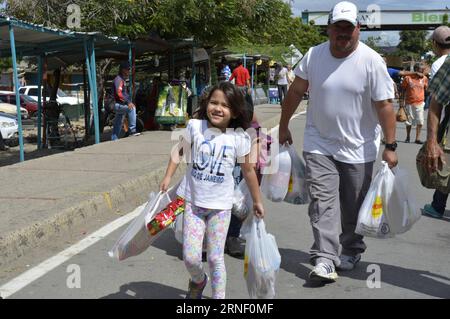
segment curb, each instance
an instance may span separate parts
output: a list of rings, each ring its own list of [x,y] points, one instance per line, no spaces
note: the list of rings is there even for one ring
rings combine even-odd
[[[0,267],[12,262],[27,254],[32,249],[38,247],[40,243],[46,242],[50,240],[55,236],[63,234],[70,234],[71,230],[78,226],[88,223],[90,219],[102,217],[106,217],[118,212],[128,212],[137,207],[148,200],[149,193],[158,189],[161,177],[165,174],[166,167],[164,166],[136,179],[128,181],[117,186],[108,192],[97,195],[74,206],[66,209],[55,215],[47,219],[16,231],[10,233],[0,240]],[[185,167],[179,167],[173,178],[174,182],[184,175]]]
[[[65,209],[59,213],[47,219],[7,234],[4,238],[0,238],[0,266],[4,266],[24,256],[34,248],[38,247],[41,244],[49,241],[57,235],[70,234],[73,229],[87,223],[94,218],[105,217],[118,212],[128,212],[139,206],[147,201],[149,192],[154,191],[158,189],[161,177],[165,175],[166,165],[136,179],[128,181],[115,187],[111,190],[95,196],[72,207]],[[279,114],[261,123],[261,126],[270,129],[278,125],[279,119]],[[180,166],[171,180],[175,181],[182,178],[185,172],[186,166]]]

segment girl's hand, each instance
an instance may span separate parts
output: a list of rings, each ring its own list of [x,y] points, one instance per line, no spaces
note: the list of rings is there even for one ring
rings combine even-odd
[[[263,204],[261,203],[254,203],[253,206],[255,216],[259,218],[264,218],[265,214]]]
[[[160,191],[163,192],[167,192],[167,190],[168,190],[171,178],[166,176],[167,177],[164,177],[160,185]]]

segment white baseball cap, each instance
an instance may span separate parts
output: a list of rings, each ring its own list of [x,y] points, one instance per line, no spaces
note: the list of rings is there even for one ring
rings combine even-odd
[[[351,23],[356,26],[358,23],[358,10],[355,4],[352,3],[347,1],[343,1],[338,3],[337,3],[330,14],[329,20],[329,24],[333,24],[339,21],[347,21]]]

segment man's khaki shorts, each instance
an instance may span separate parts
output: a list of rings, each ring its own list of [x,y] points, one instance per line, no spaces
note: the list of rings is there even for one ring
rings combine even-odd
[[[425,103],[423,101],[423,103],[415,105],[406,104],[406,109],[405,107],[408,116],[408,120],[404,123],[408,126],[424,125],[424,107]]]

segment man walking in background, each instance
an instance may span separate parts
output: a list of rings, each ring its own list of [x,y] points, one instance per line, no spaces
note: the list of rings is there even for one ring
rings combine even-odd
[[[405,108],[408,115],[408,121],[406,121],[406,131],[407,135],[405,143],[410,143],[410,135],[412,126],[416,124],[416,133],[415,144],[424,144],[420,139],[420,135],[424,120],[425,91],[428,86],[428,80],[425,76],[421,77],[417,75],[408,75],[403,80],[401,86],[404,91],[405,99]],[[414,67],[414,71],[423,74],[425,68],[421,65],[417,63]]]

